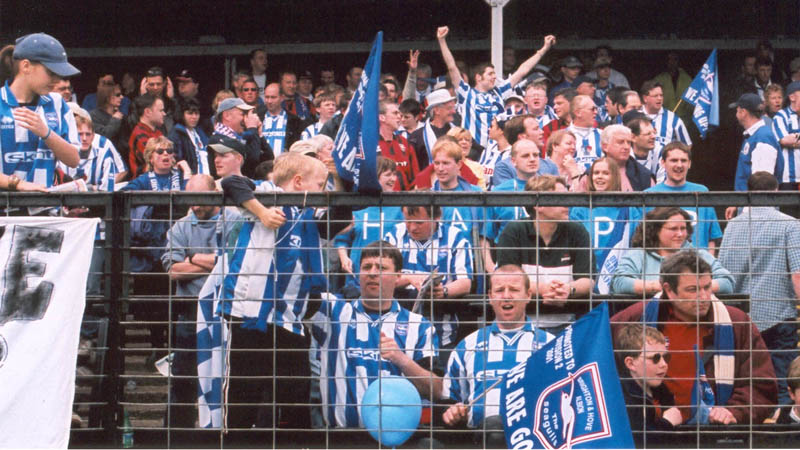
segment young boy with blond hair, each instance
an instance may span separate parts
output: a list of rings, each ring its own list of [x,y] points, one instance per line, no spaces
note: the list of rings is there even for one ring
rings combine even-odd
[[[674,405],[674,396],[663,383],[667,372],[670,356],[667,351],[665,338],[658,329],[640,324],[625,324],[615,336],[615,354],[631,427],[638,448],[643,447],[646,434],[642,432],[669,431],[682,422],[681,412]],[[647,437],[649,447],[653,445],[653,438]]]

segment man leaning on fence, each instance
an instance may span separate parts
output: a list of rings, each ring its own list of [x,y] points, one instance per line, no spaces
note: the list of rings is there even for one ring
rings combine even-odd
[[[497,262],[498,266],[509,264],[519,264],[531,278],[532,294],[543,301],[537,307],[537,314],[556,314],[567,313],[576,314],[582,311],[580,304],[569,300],[588,296],[593,286],[591,275],[591,247],[589,234],[580,223],[568,221],[569,208],[559,206],[536,206],[527,208],[531,217],[512,222],[504,229],[498,241]],[[529,179],[524,190],[535,192],[566,192],[568,187],[562,178],[546,175]]]
[[[685,422],[689,424],[759,424],[773,412],[777,399],[777,387],[773,366],[761,335],[745,313],[714,298],[711,289],[711,267],[693,250],[684,250],[665,259],[661,266],[662,294],[644,302],[639,302],[614,315],[611,319],[614,335],[624,323],[643,323],[658,328],[668,340],[671,359],[665,384],[673,394]]]
[[[773,207],[745,207],[739,215],[728,223],[723,237],[719,261],[734,275],[735,291],[750,293],[750,316],[771,353],[771,357],[779,383],[779,403],[783,405],[791,403],[787,390],[786,378],[790,362],[797,356],[798,335],[797,330],[797,301],[800,297],[800,223],[790,216],[782,213]],[[759,171],[748,178],[748,191],[777,191],[779,181],[769,172]]]

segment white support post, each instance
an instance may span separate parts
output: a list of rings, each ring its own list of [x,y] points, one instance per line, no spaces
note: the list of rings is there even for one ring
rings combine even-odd
[[[511,0],[486,0],[492,10],[491,17],[491,61],[498,73],[498,77],[502,77],[502,69],[503,65],[502,61],[503,45],[503,7]]]

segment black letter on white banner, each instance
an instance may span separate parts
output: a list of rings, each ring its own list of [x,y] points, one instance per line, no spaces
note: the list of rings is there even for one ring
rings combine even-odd
[[[13,320],[40,320],[44,315],[49,305],[53,289],[53,283],[46,281],[40,281],[34,286],[29,285],[28,278],[43,277],[46,269],[46,264],[31,257],[30,253],[34,251],[53,253],[60,253],[64,235],[63,231],[37,227],[30,227],[17,225],[8,227],[5,232],[12,230],[13,234],[9,257],[4,274],[4,289],[0,306],[0,325]]]

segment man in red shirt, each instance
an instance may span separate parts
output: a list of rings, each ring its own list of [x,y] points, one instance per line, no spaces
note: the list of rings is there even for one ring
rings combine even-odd
[[[711,291],[711,267],[695,250],[684,250],[664,259],[660,269],[661,297],[634,304],[611,317],[612,329],[616,333],[624,323],[644,323],[657,327],[666,337],[671,358],[665,384],[672,393],[685,421],[693,419],[702,424],[759,424],[774,411],[777,400],[777,384],[769,352],[757,329],[753,326],[747,314],[714,298]],[[703,399],[710,408],[694,407],[692,400],[693,389],[710,387],[711,392],[704,391]],[[702,367],[697,367],[697,361],[705,361]]]
[[[392,102],[384,101],[379,104],[379,132],[380,136],[379,145],[380,154],[395,161],[397,167],[399,183],[395,184],[395,190],[410,190],[419,171],[416,152],[402,135],[396,135],[395,131],[400,127],[401,116],[398,105]]]
[[[144,151],[147,141],[151,138],[162,136],[164,135],[159,129],[164,123],[164,119],[166,114],[163,100],[150,93],[146,93],[137,98],[134,102],[136,111],[139,112],[139,121],[133,128],[129,141],[129,159],[131,179],[135,178],[145,172],[146,164],[144,158]]]

